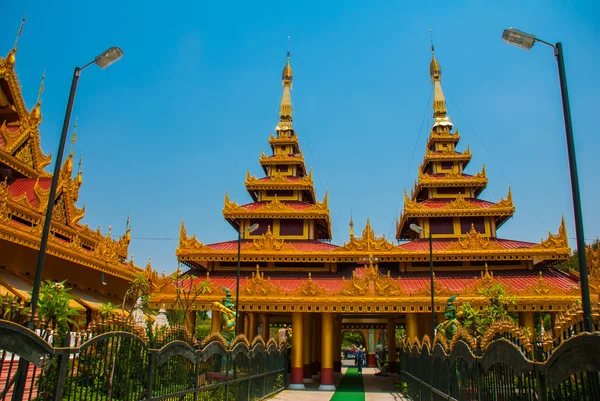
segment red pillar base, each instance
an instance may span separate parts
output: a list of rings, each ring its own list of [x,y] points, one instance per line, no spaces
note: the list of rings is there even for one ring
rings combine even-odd
[[[368,367],[372,368],[377,366],[376,363],[376,356],[373,352],[373,354],[369,353],[367,356],[367,367]]]
[[[297,367],[292,367],[291,372],[291,384],[302,384],[303,382],[303,368]]]
[[[322,368],[321,371],[321,379],[320,383],[319,390],[327,391],[331,391],[335,390],[334,382],[333,377],[333,368]]]
[[[341,361],[334,361],[333,369],[334,373],[341,373],[341,369],[342,365]]]
[[[319,370],[318,367],[318,363],[316,362],[312,362],[310,366],[311,366],[311,372],[312,376],[314,376],[318,375]]]
[[[311,364],[307,364],[303,365],[303,383],[313,383],[312,374]]]

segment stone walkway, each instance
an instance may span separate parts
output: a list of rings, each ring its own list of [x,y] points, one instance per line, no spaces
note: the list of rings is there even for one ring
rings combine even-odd
[[[394,380],[399,380],[398,375],[391,375],[387,377],[379,376],[374,375],[379,370],[372,368],[363,368],[363,381],[365,393],[365,401],[407,401],[410,399],[403,396],[394,389]],[[306,390],[285,390],[278,394],[274,397],[269,399],[269,401],[329,401],[335,392],[331,391],[318,391],[319,382],[318,377],[313,384],[305,384]],[[342,373],[336,373],[334,377],[335,386],[337,386],[345,373],[346,368],[342,368]]]

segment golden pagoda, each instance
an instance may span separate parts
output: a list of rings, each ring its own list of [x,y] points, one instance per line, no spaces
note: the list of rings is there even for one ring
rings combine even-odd
[[[36,104],[29,110],[25,104],[20,84],[15,69],[18,43],[13,47],[4,58],[0,57],[0,295],[11,295],[28,302],[33,280],[52,177],[44,168],[50,164],[51,156],[44,154],[40,146],[40,131],[43,84],[43,77]],[[72,146],[75,141],[74,132],[70,151],[60,171],[47,250],[42,278],[58,281],[66,280],[77,300],[73,306],[81,309],[82,314],[90,322],[95,311],[100,309],[103,303],[121,304],[124,294],[134,277],[144,272],[133,263],[133,259],[128,259],[128,249],[130,241],[130,227],[128,219],[124,235],[114,238],[110,227],[105,234],[80,223],[85,215],[85,206],[78,208],[79,190],[83,181],[82,160],[75,172],[73,164],[74,153]]]
[[[322,202],[317,201],[310,171],[307,175],[297,135],[293,127],[291,93],[293,76],[288,53],[282,79],[283,85],[279,122],[269,140],[273,155],[261,155],[260,162],[266,177],[258,178],[247,173],[245,186],[254,202],[239,206],[225,195],[223,216],[241,234],[240,255],[239,331],[251,341],[260,333],[268,337],[270,324],[292,324],[292,386],[299,389],[320,367],[323,386],[332,385],[331,373],[340,369],[340,343],[342,330],[358,330],[363,334],[367,347],[369,364],[375,364],[375,344],[380,343],[396,344],[395,327],[405,325],[408,338],[421,338],[432,331],[428,231],[432,231],[433,245],[435,312],[439,324],[448,298],[457,294],[457,301],[482,306],[486,301],[480,294],[481,289],[497,283],[505,285],[516,300],[513,311],[518,313],[523,326],[534,327],[534,312],[544,311],[555,314],[575,305],[580,296],[577,280],[551,267],[571,255],[563,219],[557,234],[551,234],[539,244],[498,238],[497,231],[514,212],[510,188],[506,198],[494,203],[477,198],[487,184],[485,168],[474,176],[464,172],[471,157],[470,150],[456,151],[459,137],[448,115],[441,84],[441,68],[433,54],[429,71],[434,89],[433,112],[434,121],[412,195],[405,194],[404,210],[397,224],[396,238],[402,243],[394,244],[383,235],[377,236],[368,221],[359,237],[350,221],[350,238],[341,246],[330,244],[331,224],[326,194]],[[189,234],[182,221],[179,245],[176,252],[179,262],[187,265],[208,290],[196,299],[197,309],[212,309],[213,303],[224,296],[221,286],[235,291],[238,241],[205,244]],[[154,305],[171,302],[176,295],[170,291],[153,294]],[[417,235],[408,228],[414,222],[428,233]],[[395,360],[395,347],[389,347],[389,360]],[[260,228],[252,233],[245,231],[256,222]]]

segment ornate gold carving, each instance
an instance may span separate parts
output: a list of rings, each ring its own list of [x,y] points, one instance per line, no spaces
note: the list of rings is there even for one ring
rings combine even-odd
[[[202,242],[198,241],[195,234],[191,237],[187,237],[187,232],[184,223],[183,218],[180,229],[180,238],[179,242],[178,251],[183,250],[198,250],[203,248],[204,246]]]
[[[318,296],[326,294],[326,290],[324,287],[313,281],[311,273],[309,271],[308,276],[308,280],[302,283],[301,286],[293,293],[296,295],[311,297]]]
[[[572,295],[577,295],[580,293],[580,289],[574,285],[570,290],[566,291],[553,287],[548,281],[544,279],[542,271],[540,271],[538,279],[535,283],[531,285],[518,295],[548,296],[557,295],[563,295],[567,294]]]
[[[350,241],[335,250],[336,251],[364,251],[368,252],[375,251],[388,251],[394,249],[394,244],[386,239],[385,235],[378,237],[375,234],[370,224],[370,219],[367,219],[366,225],[362,233],[361,237],[350,236]]]
[[[241,210],[245,210],[245,209],[239,206],[235,201],[231,202],[228,195],[228,192],[226,192],[225,197],[224,203],[223,214],[232,213],[230,212]]]
[[[0,183],[0,221],[4,223],[9,222],[10,218],[8,211],[8,188],[7,181],[6,179]]]
[[[302,153],[295,154],[291,154],[280,152],[270,157],[262,152],[259,161],[261,165],[280,164],[304,164],[304,158]]]
[[[504,334],[512,334],[509,336],[517,346],[523,347],[530,352],[532,347],[530,339],[520,328],[516,326],[510,318],[504,318],[493,323],[486,332],[480,343],[481,350],[485,350],[490,343],[498,337],[505,337]]]
[[[392,279],[389,271],[385,276],[380,272],[377,264],[374,265],[371,259],[368,266],[364,268],[364,272],[359,275],[355,269],[352,274],[350,280],[346,280],[343,276],[341,295],[352,296],[363,296],[367,295],[376,296],[397,296],[405,293],[400,284],[399,280]]]
[[[466,234],[464,238],[459,238],[458,241],[449,246],[446,250],[448,251],[457,250],[489,250],[504,249],[498,243],[487,238],[478,233],[474,227],[474,225],[472,225],[470,232]]]
[[[470,347],[472,351],[477,350],[477,340],[472,336],[469,333],[465,328],[461,326],[456,330],[455,334],[450,343],[449,349],[453,349],[456,343],[460,340],[465,341]]]
[[[15,157],[20,160],[26,164],[31,166],[34,167],[33,164],[33,157],[31,149],[32,148],[28,145],[30,144],[26,144],[19,148],[19,150],[15,153]]]
[[[283,239],[278,239],[274,237],[271,231],[270,226],[268,226],[267,231],[261,238],[254,239],[253,244],[253,250],[260,251],[295,251],[294,247],[286,243]]]
[[[63,224],[67,224],[66,218],[66,214],[63,197],[59,197],[55,203],[52,209],[52,219],[57,222]]]
[[[235,203],[230,201],[227,193],[226,193],[223,213],[226,218],[231,218],[242,217],[247,218],[256,216],[259,217],[266,215],[272,216],[275,215],[292,215],[296,217],[320,217],[329,219],[328,199],[328,195],[326,192],[323,202],[317,202],[303,209],[294,209],[284,202],[282,202],[276,197],[270,202],[265,203],[255,209],[248,209]]]
[[[565,221],[563,215],[559,229],[557,234],[553,234],[549,232],[547,239],[541,241],[541,243],[532,247],[531,249],[548,249],[565,248],[569,248]]]
[[[246,281],[242,287],[240,291],[244,294],[249,295],[258,295],[262,296],[273,295],[281,295],[284,293],[280,287],[276,285],[272,284],[270,278],[264,279],[264,273],[261,273],[258,263],[256,267],[256,272],[253,272],[251,279]]]
[[[442,209],[465,209],[480,208],[476,206],[476,205],[469,201],[464,198],[466,197],[462,194],[458,194],[458,195],[455,200],[443,206]]]
[[[433,279],[434,289],[434,296],[447,296],[456,295],[456,292],[452,292],[445,286],[435,279],[435,272]],[[431,287],[429,283],[420,289],[411,293],[411,295],[431,296]]]

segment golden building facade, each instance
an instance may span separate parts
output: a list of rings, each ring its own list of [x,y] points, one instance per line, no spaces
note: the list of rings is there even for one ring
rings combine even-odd
[[[4,58],[0,57],[0,295],[14,296],[28,302],[38,257],[42,230],[49,195],[52,175],[44,170],[52,161],[51,156],[43,153],[40,146],[40,131],[43,84],[43,77],[36,104],[29,110],[25,104],[20,83],[15,70],[18,50],[16,44]],[[113,239],[112,228],[103,234],[99,228],[95,230],[80,223],[85,215],[85,206],[78,207],[79,191],[83,181],[81,159],[78,168],[74,169],[73,145],[75,141],[74,132],[69,153],[61,168],[56,194],[46,258],[42,278],[58,281],[66,280],[77,300],[74,306],[79,308],[89,322],[96,311],[109,302],[120,305],[131,280],[143,272],[129,257],[130,229],[128,220],[124,235]]]
[[[331,244],[331,224],[327,194],[319,201],[315,192],[311,171],[307,171],[293,122],[291,95],[293,76],[289,56],[282,75],[283,92],[280,108],[280,120],[269,138],[272,154],[259,156],[265,177],[255,177],[247,173],[245,185],[253,202],[241,205],[225,196],[223,215],[233,227],[241,232],[240,251],[241,278],[239,295],[240,331],[250,340],[257,336],[260,326],[265,334],[272,323],[293,325],[292,385],[298,389],[320,369],[322,386],[332,386],[332,373],[340,368],[340,343],[342,330],[361,330],[366,340],[370,365],[375,362],[375,343],[396,344],[395,327],[405,325],[408,338],[421,338],[432,331],[428,232],[432,233],[433,245],[435,312],[439,324],[448,297],[458,295],[457,301],[482,306],[486,301],[480,294],[482,288],[498,283],[503,284],[515,298],[514,312],[518,312],[523,326],[534,327],[534,311],[557,313],[573,306],[580,297],[577,279],[552,268],[571,254],[563,219],[556,233],[537,243],[503,239],[498,234],[499,228],[515,211],[510,188],[505,199],[493,202],[478,198],[488,182],[485,167],[473,175],[466,172],[471,156],[470,149],[458,151],[460,136],[449,118],[441,83],[441,67],[432,53],[430,72],[433,88],[433,124],[414,188],[404,198],[404,209],[396,225],[397,244],[374,232],[368,220],[360,235],[355,235],[352,220],[349,239],[341,246]],[[210,309],[213,302],[223,297],[222,286],[235,290],[238,255],[238,240],[208,245],[189,235],[182,221],[177,257],[210,290],[196,300],[196,308]],[[155,305],[171,302],[175,294],[167,291],[153,295]],[[417,234],[410,230],[410,224],[418,224],[426,233]],[[395,347],[389,347],[389,360],[395,360]],[[256,222],[260,228],[252,233],[245,231]]]

